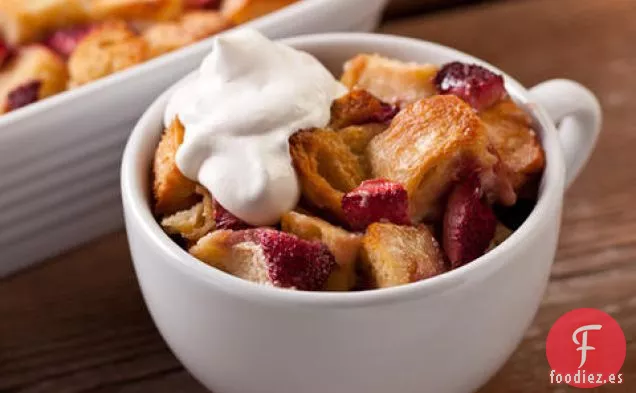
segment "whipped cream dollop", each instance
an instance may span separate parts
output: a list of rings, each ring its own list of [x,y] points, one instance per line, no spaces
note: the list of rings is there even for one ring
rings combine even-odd
[[[282,214],[293,209],[299,200],[300,188],[289,151],[288,138],[298,130],[326,126],[330,119],[330,108],[333,100],[345,94],[346,90],[317,59],[306,53],[269,40],[255,30],[242,29],[217,36],[212,52],[204,59],[196,76],[179,88],[170,99],[165,115],[165,125],[169,125],[177,116],[185,128],[184,142],[178,149],[176,160],[177,166],[185,176],[202,184],[224,208],[247,223],[257,226],[278,223]]]

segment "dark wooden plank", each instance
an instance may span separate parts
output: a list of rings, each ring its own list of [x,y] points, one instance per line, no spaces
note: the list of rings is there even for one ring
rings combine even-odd
[[[631,208],[636,196],[636,156],[633,152],[636,140],[636,55],[634,51],[636,3],[632,0],[518,0],[387,23],[382,31],[437,41],[472,53],[504,68],[528,86],[549,78],[568,76],[587,84],[600,96],[605,112],[604,133],[588,167],[567,195],[560,246],[550,285],[541,309],[521,346],[503,369],[482,391],[498,393],[573,392],[577,390],[549,385],[548,368],[544,353],[545,337],[550,326],[563,313],[576,307],[598,307],[614,315],[624,328],[628,344],[628,357],[623,369],[625,384],[591,390],[603,392],[631,392],[636,379],[636,265],[636,212]],[[0,282],[0,392],[158,392],[204,392],[203,388],[183,370],[155,330],[143,304],[130,263],[125,236],[117,233]]]
[[[476,4],[491,3],[495,1],[516,1],[514,0],[392,0],[387,7],[386,12],[386,18],[393,18],[413,16],[426,12],[440,11],[453,8],[459,6],[474,5]]]

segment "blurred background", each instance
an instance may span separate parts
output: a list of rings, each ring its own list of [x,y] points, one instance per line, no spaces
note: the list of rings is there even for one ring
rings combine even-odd
[[[473,4],[500,1],[513,1],[511,0],[392,0],[387,11],[386,18],[406,17],[417,14],[445,9]],[[532,1],[530,0],[514,0],[517,1]]]

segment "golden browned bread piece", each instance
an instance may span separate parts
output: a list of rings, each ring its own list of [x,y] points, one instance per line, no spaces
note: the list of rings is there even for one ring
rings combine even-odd
[[[150,54],[153,57],[166,53],[193,43],[222,31],[230,27],[230,23],[217,11],[193,11],[185,13],[182,17],[175,21],[165,22],[153,24],[143,32],[143,36],[149,46]]]
[[[87,22],[88,16],[84,7],[84,0],[0,0],[0,35],[12,46],[33,41],[41,37],[46,31],[76,23]]]
[[[298,0],[223,0],[221,7],[221,12],[224,17],[236,24],[240,24],[267,14],[296,2]]]
[[[0,113],[5,113],[8,109],[8,96],[10,92],[26,83],[34,81],[40,81],[41,83],[37,97],[38,100],[58,93],[65,90],[68,78],[65,64],[62,58],[47,48],[41,45],[29,45],[21,48],[8,64],[0,70]]]
[[[361,243],[361,235],[357,234],[353,234],[339,227],[333,225],[319,218],[293,211],[284,214],[281,219],[281,227],[283,231],[294,234],[300,238],[306,240],[316,240],[326,245],[334,256],[338,265],[336,269],[332,272],[326,285],[326,290],[337,291],[347,291],[353,288],[356,282],[355,267]]]
[[[183,0],[92,0],[84,1],[85,9],[91,20],[96,21],[108,19],[144,20],[157,21],[169,20],[177,17],[183,12]]]
[[[0,33],[10,45],[24,44],[41,38],[48,32],[57,28],[66,27],[75,24],[95,22],[107,19],[119,18],[128,19],[159,20],[173,19],[180,15],[182,8],[182,0],[0,0]]]
[[[509,98],[500,101],[495,105],[480,114],[482,120],[486,126],[489,138],[502,161],[511,173],[514,187],[518,190],[523,186],[530,176],[541,172],[545,164],[544,152],[535,132],[531,128],[531,118]]]
[[[485,127],[473,109],[459,98],[451,95],[440,95],[420,100],[404,108],[393,120],[388,130],[378,135],[370,142],[367,151],[374,177],[386,179],[403,184],[409,196],[409,214],[414,222],[437,219],[441,214],[441,201],[452,183],[466,170],[479,170],[484,176],[492,174],[498,161],[497,156],[492,153]],[[489,192],[497,192],[500,190],[485,190]]]
[[[366,90],[383,101],[394,104],[407,104],[436,94],[436,89],[432,81],[438,70],[437,65],[409,63],[386,58],[373,54],[361,54],[348,61],[344,67],[344,72],[341,78],[342,83],[351,89],[358,88]]]
[[[349,126],[338,130],[338,134],[340,137],[353,153],[357,155],[366,155],[367,146],[374,137],[387,129],[388,125],[377,123],[367,123],[369,124]]]
[[[185,129],[179,120],[175,119],[168,129],[166,129],[159,143],[155,153],[153,165],[153,189],[155,201],[155,213],[162,215],[170,215],[182,210],[188,209],[197,202],[198,198],[195,192],[196,188],[196,183],[184,176],[177,167],[175,160],[176,153],[183,140]]]
[[[203,196],[203,200],[189,209],[180,211],[172,215],[166,217],[161,221],[161,225],[164,229],[166,233],[174,235],[179,235],[183,238],[195,242],[202,237],[215,229],[215,219],[214,202],[209,192],[201,186],[196,186],[196,193]]]
[[[368,227],[362,242],[362,260],[365,270],[370,276],[372,283],[379,288],[395,286],[414,282],[434,276],[445,271],[444,259],[438,243],[428,228],[423,225],[415,227],[398,225],[387,223],[374,223]]]
[[[365,178],[365,172],[357,156],[353,154],[340,137],[338,132],[325,129],[315,129],[297,132],[290,139],[290,153],[300,181],[303,197],[314,206],[325,210],[346,223],[341,206],[341,200],[345,193],[358,186]]]
[[[85,84],[98,79],[141,63],[149,57],[148,45],[144,39],[139,36],[123,21],[109,21],[94,29],[80,42],[69,58],[68,65],[70,76],[70,86],[73,87]]]
[[[382,123],[370,123],[357,126],[351,126],[338,130],[338,134],[343,141],[349,148],[353,154],[357,156],[365,174],[365,178],[371,178],[371,168],[367,158],[366,150],[371,140],[380,133],[386,130],[388,126]]]
[[[373,122],[377,120],[385,109],[383,103],[378,99],[365,90],[355,89],[333,101],[331,109],[331,118],[329,127],[336,129],[342,128],[351,125],[361,124]]]
[[[266,260],[261,247],[245,238],[243,233],[229,230],[218,230],[208,234],[199,240],[194,246],[189,249],[190,254],[207,264],[240,278],[262,284],[271,284],[267,271]]]

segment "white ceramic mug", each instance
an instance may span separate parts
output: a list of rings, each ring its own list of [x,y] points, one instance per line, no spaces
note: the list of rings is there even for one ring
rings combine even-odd
[[[203,384],[216,393],[461,393],[476,390],[498,370],[517,346],[540,304],[555,254],[565,187],[573,181],[592,151],[600,130],[601,110],[593,94],[577,83],[564,80],[548,81],[528,90],[506,75],[507,91],[534,116],[546,155],[547,163],[536,208],[524,223],[506,242],[472,263],[442,275],[405,286],[357,293],[310,293],[262,286],[227,275],[194,259],[164,233],[151,214],[149,175],[152,157],[162,131],[162,117],[170,91],[162,95],[143,115],[130,137],[122,164],[122,188],[126,225],[135,268],[148,308],[164,339],[189,371]],[[338,75],[345,61],[358,53],[375,52],[398,59],[441,64],[455,60],[484,64],[496,71],[500,71],[478,59],[452,49],[423,41],[382,35],[341,33],[308,36],[284,40],[287,44],[313,54]]]

